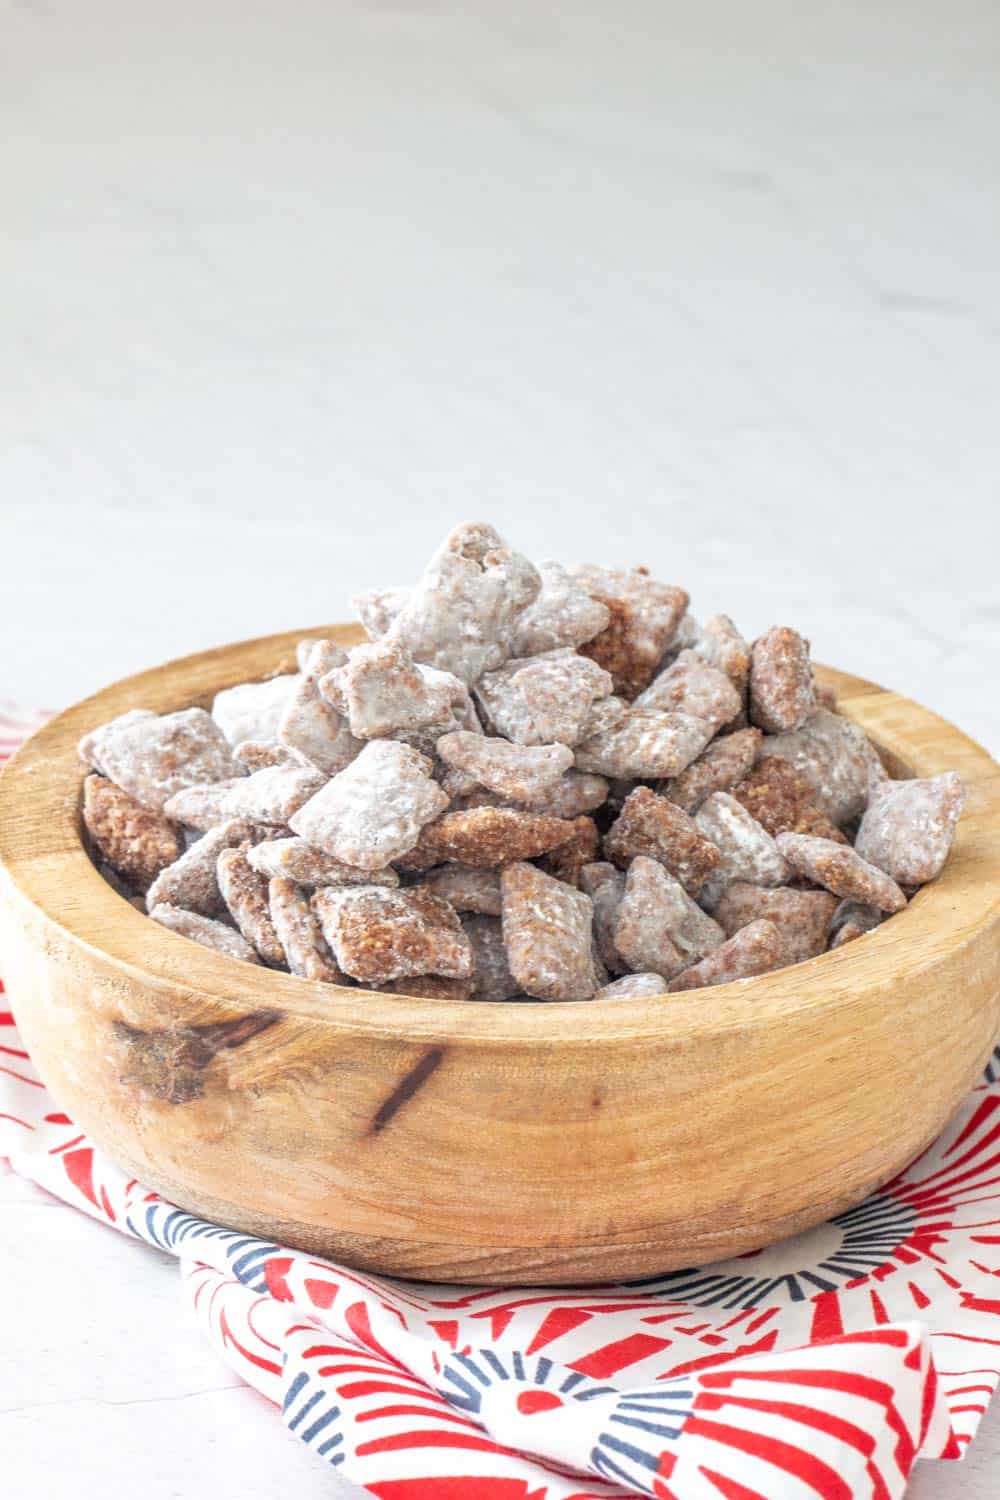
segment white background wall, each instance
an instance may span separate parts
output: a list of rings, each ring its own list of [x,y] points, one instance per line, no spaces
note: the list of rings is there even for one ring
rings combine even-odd
[[[730,611],[750,634],[777,620],[805,630],[818,656],[919,698],[999,750],[1000,295],[997,271],[1000,14],[991,0],[824,3],[820,0],[650,0],[622,5],[540,0],[179,0],[155,7],[128,0],[0,0],[0,695],[55,706],[148,663],[232,638],[344,617],[354,588],[410,578],[439,534],[463,517],[490,518],[531,554],[643,562],[690,589],[699,612]],[[169,1425],[148,1500],[210,1493],[190,1475],[212,1472],[213,1500],[269,1494],[287,1471],[295,1498],[330,1493],[328,1476],[271,1430],[246,1393],[197,1397],[186,1365],[158,1386],[154,1406],[120,1406],[144,1379],[127,1363],[109,1396],[109,1347],[94,1323],[90,1270],[121,1266],[121,1314],[153,1339],[190,1340],[155,1294],[156,1260],[85,1225],[75,1302],[38,1338],[50,1309],[40,1291],[18,1357],[46,1401],[55,1346],[73,1374],[40,1424],[14,1413],[20,1494],[41,1483],[52,1500],[77,1499],[81,1453],[105,1489],[133,1473],[150,1440],[143,1422]],[[43,1261],[64,1212],[23,1201],[8,1190],[9,1255]],[[936,1471],[916,1492],[927,1500],[974,1493]],[[986,1444],[972,1457],[987,1496],[1000,1473]]]

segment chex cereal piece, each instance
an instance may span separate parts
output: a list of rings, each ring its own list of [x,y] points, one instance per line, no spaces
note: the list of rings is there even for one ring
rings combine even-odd
[[[523,803],[536,802],[555,792],[565,774],[573,765],[573,751],[564,745],[556,744],[532,746],[511,743],[501,738],[488,738],[463,729],[441,736],[437,741],[437,754],[448,765],[466,773],[476,781],[511,801]]]
[[[509,660],[504,666],[483,676],[475,691],[497,733],[518,744],[532,746],[553,744],[576,745],[584,733],[591,704],[607,697],[611,690],[611,677],[592,661],[569,650],[556,650],[533,657]]]
[[[776,969],[786,961],[781,936],[775,924],[765,919],[750,922],[698,963],[686,969],[670,982],[668,989],[672,993],[722,984],[736,980],[756,976]]]
[[[204,832],[231,816],[225,809],[225,798],[228,791],[244,778],[232,777],[221,781],[184,788],[166,800],[162,811],[166,817],[189,828]]]
[[[279,765],[300,764],[290,750],[276,742],[268,744],[254,740],[245,740],[235,745],[233,753],[237,761],[250,772],[268,767]]]
[[[817,804],[833,823],[842,826],[863,811],[867,800],[869,775],[875,753],[861,729],[849,720],[826,709],[818,709],[800,728],[778,735],[764,737],[758,754],[761,760],[774,756],[787,760],[812,786]]]
[[[683,589],[654,580],[645,568],[609,569],[581,564],[570,569],[572,575],[592,597],[609,609],[611,617],[606,629],[579,648],[613,675],[615,693],[631,700],[649,685],[687,609],[690,597]]]
[[[575,649],[596,636],[609,625],[611,616],[608,606],[595,599],[557,562],[548,561],[538,565],[542,586],[538,597],[524,610],[515,623],[511,641],[513,656],[526,657],[564,647]]]
[[[639,856],[629,867],[624,895],[618,907],[613,934],[615,947],[629,968],[637,972],[655,972],[667,980],[691,961],[680,949],[671,936],[676,917],[668,883],[670,878],[658,861]]]
[[[275,876],[267,882],[270,919],[290,972],[306,979],[344,985],[346,978],[335,962],[321,931],[319,921],[311,906],[307,895],[295,881],[283,876]]]
[[[168,798],[184,787],[238,776],[241,772],[220,729],[204,709],[192,708],[161,716],[140,714],[120,716],[81,741],[97,768],[146,807],[161,811]]]
[[[251,866],[247,858],[248,844],[221,850],[217,863],[217,878],[219,889],[228,910],[240,932],[267,964],[278,967],[285,966],[285,953],[271,919],[268,896],[268,880]]]
[[[841,897],[853,899],[891,913],[901,910],[906,904],[906,896],[894,880],[883,871],[861,858],[852,848],[835,843],[831,840],[790,833],[779,834],[776,843],[783,856],[796,871]]]
[[[362,743],[351,732],[345,715],[329,703],[320,690],[319,682],[348,660],[345,651],[331,640],[319,640],[313,644],[298,682],[290,695],[278,727],[278,741],[306,763],[332,777],[352,761],[361,749]]]
[[[78,742],[77,753],[84,764],[92,767],[103,774],[104,770],[98,757],[98,749],[103,737],[113,738],[113,734],[143,720],[150,720],[159,717],[150,710],[136,709],[127,711],[84,735]]]
[[[651,997],[663,995],[666,991],[665,980],[657,973],[633,973],[626,975],[599,989],[592,998],[596,1001],[609,1001]]]
[[[207,916],[215,916],[226,909],[217,878],[218,857],[223,850],[255,839],[254,825],[246,820],[234,819],[218,825],[203,835],[156,877],[147,894],[147,910],[158,904],[180,907]]]
[[[746,728],[717,738],[680,774],[659,784],[657,792],[689,814],[693,814],[707,797],[716,791],[731,791],[741,783],[753,767],[763,733],[757,728]],[[770,764],[780,764],[775,758]]]
[[[746,809],[729,794],[718,792],[707,798],[695,816],[695,821],[703,834],[717,845],[722,856],[721,863],[714,877],[718,889],[733,881],[744,881],[763,886],[780,886],[788,880],[789,868],[776,842]]]
[[[813,786],[788,762],[774,755],[760,762],[731,793],[774,838],[781,832],[802,833],[846,843],[846,838],[816,804]]]
[[[770,733],[780,733],[800,728],[816,707],[808,643],[793,629],[775,625],[753,644],[749,683],[749,709],[751,721]]]
[[[281,674],[264,681],[242,683],[217,693],[213,701],[212,716],[229,743],[235,746],[248,739],[272,744],[277,738],[278,726],[292,692],[299,682],[298,674]]]
[[[233,958],[252,963],[260,963],[258,955],[241,934],[224,923],[183,908],[160,901],[148,911],[151,918],[176,933]]]
[[[399,884],[398,874],[390,867],[368,870],[349,865],[314,847],[300,836],[266,839],[249,850],[248,857],[251,866],[260,873],[269,877],[286,877],[300,884],[310,886],[375,884],[394,887]]]
[[[234,782],[224,794],[222,805],[225,816],[248,818],[260,824],[279,826],[287,824],[293,814],[326,784],[326,777],[319,771],[301,766],[280,765],[264,768]]]
[[[470,702],[465,684],[450,673],[416,664],[401,640],[390,637],[353,648],[345,664],[323,677],[319,688],[328,702],[342,703],[349,719],[351,733],[360,741],[387,736],[399,730],[412,731],[439,725],[442,733],[461,717],[467,721]]]
[[[522,861],[509,864],[502,873],[503,915],[503,935],[511,973],[524,993],[546,1001],[588,1000],[605,980],[593,951],[591,900],[586,894]]]
[[[654,971],[668,978],[681,968],[701,959],[724,941],[724,934],[720,926],[694,903],[677,880],[657,861],[640,855],[630,865],[623,899],[619,907],[614,933],[615,946],[631,968],[637,971]]]
[[[573,831],[570,837],[542,858],[542,867],[550,874],[577,887],[582,867],[597,861],[600,848],[600,834],[593,819],[584,814],[570,821]]]
[[[390,626],[389,635],[406,644],[415,660],[451,673],[471,687],[486,672],[494,670],[511,654],[511,636],[521,612],[534,601],[541,589],[540,575],[526,558],[508,548],[493,528],[481,522],[460,524],[446,539]]]
[[[183,837],[166,817],[144,806],[112,782],[92,772],[84,781],[82,818],[91,840],[107,862],[133,889],[144,892],[162,871],[180,857],[184,847]]]
[[[606,778],[572,769],[567,771],[546,796],[525,804],[532,811],[543,812],[555,817],[572,819],[586,812],[592,812],[604,804],[607,799],[609,787]]]
[[[595,700],[588,710],[583,722],[580,740],[588,740],[596,736],[606,734],[622,725],[628,717],[631,710],[630,705],[617,696],[609,696]]]
[[[646,787],[639,786],[628,795],[615,822],[604,837],[605,852],[619,865],[624,866],[636,856],[648,856],[657,860],[675,875],[688,890],[697,892],[722,864],[722,856],[715,844],[683,810]]]
[[[701,752],[713,737],[712,725],[685,714],[659,710],[646,711],[631,710],[617,728],[593,735],[577,746],[575,760],[578,769],[616,778],[670,778],[679,775]]]
[[[714,912],[714,917],[728,937],[758,918],[773,921],[781,936],[785,963],[794,964],[816,956],[825,950],[829,925],[837,904],[836,898],[825,890],[796,890],[785,887],[769,889],[743,882],[735,882],[724,891]]]
[[[953,843],[956,826],[964,806],[964,791],[960,777],[954,772],[945,772],[934,777],[888,782],[876,790],[859,828],[855,846],[859,855],[903,885],[918,885],[933,879],[940,873]]]
[[[547,852],[573,836],[574,828],[572,822],[524,810],[479,805],[465,810],[449,812],[424,828],[416,845],[397,862],[407,870],[423,870],[444,862],[452,861],[476,867],[496,866],[536,857]]]
[[[376,640],[386,634],[410,597],[411,589],[398,587],[371,591],[351,597],[351,603],[370,640]]]
[[[692,648],[707,661],[725,673],[743,699],[746,693],[751,663],[751,648],[728,615],[718,614],[706,620],[696,641],[692,643]]]
[[[520,986],[511,973],[508,963],[501,921],[498,917],[487,915],[471,915],[462,917],[462,926],[473,950],[474,964],[472,994],[477,999],[496,1002],[507,1000],[520,992]]]
[[[446,900],[459,912],[499,917],[501,910],[501,892],[499,871],[489,868],[476,868],[450,863],[428,871],[421,884],[434,895]]]
[[[293,832],[344,863],[370,869],[381,869],[416,846],[422,828],[447,808],[449,798],[431,778],[432,762],[408,745],[385,739],[369,741],[356,759],[313,796],[288,820]]]
[[[614,974],[627,967],[614,942],[614,931],[619,906],[625,892],[626,876],[611,863],[600,861],[585,866],[580,870],[579,887],[591,897],[593,905],[593,930],[599,956],[607,969]]]
[[[851,900],[842,900],[838,906],[831,921],[829,930],[830,934],[828,946],[832,949],[842,946],[872,931],[881,924],[884,914],[876,908]]]
[[[742,709],[742,698],[726,675],[692,650],[685,650],[635,699],[635,709],[662,709],[684,713],[709,723],[714,732],[733,719]]]
[[[473,981],[472,977],[448,978],[436,975],[416,975],[385,982],[384,988],[391,993],[407,995],[419,998],[465,1002],[473,996]]]
[[[433,974],[455,978],[470,977],[473,971],[473,952],[455,911],[448,903],[420,889],[390,890],[382,887],[324,888],[315,892],[311,903],[339,967],[353,978],[371,985],[418,974]]]

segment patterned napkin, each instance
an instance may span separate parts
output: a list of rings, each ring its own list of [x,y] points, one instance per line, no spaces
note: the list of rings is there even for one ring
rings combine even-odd
[[[685,1500],[896,1500],[917,1457],[959,1459],[975,1431],[1000,1377],[1000,1047],[980,1084],[933,1147],[866,1203],[805,1234],[735,1260],[635,1283],[580,1289],[479,1289],[420,1285],[371,1276],[194,1218],[122,1174],[76,1128],[45,1089],[17,1035],[16,995],[0,1000],[0,1157],[56,1196],[125,1234],[177,1255],[185,1297],[221,1357],[280,1409],[287,1427],[341,1473],[383,1500],[594,1500],[638,1494]],[[33,723],[0,709],[0,759]]]

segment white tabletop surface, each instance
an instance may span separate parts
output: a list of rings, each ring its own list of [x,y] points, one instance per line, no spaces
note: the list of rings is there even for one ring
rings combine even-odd
[[[433,541],[460,518],[490,518],[531,555],[643,562],[690,589],[700,614],[728,610],[750,634],[778,620],[804,629],[817,656],[916,696],[999,750],[1000,280],[997,276],[1000,14],[992,0],[825,5],[822,0],[538,4],[536,0],[181,0],[158,8],[121,0],[1,0],[0,133],[4,209],[0,359],[0,695],[56,706],[146,664],[233,638],[341,618],[354,588],[409,579]],[[0,1177],[0,1447],[5,1495],[87,1500],[141,1486],[144,1500],[305,1500],[339,1493],[336,1480],[216,1358],[181,1314],[174,1263]],[[1000,1411],[994,1412],[964,1466],[920,1467],[913,1500],[986,1500],[1000,1489]]]

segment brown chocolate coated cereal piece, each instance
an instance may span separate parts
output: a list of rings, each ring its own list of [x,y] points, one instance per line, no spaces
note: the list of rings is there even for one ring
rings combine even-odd
[[[906,897],[895,881],[881,870],[861,858],[854,849],[837,844],[830,840],[797,834],[787,833],[778,835],[776,842],[783,856],[796,871],[843,898],[849,898],[891,913],[901,910],[906,904]]]
[[[339,968],[352,977],[369,985],[420,974],[435,974],[451,978],[469,977],[473,970],[472,950],[454,910],[448,903],[420,889],[390,890],[381,887],[325,888],[316,891],[311,902]]]
[[[192,708],[161,716],[139,712],[119,717],[82,740],[95,766],[143,805],[160,812],[169,798],[185,787],[239,776],[242,771],[220,729],[204,709]]]
[[[794,964],[815,957],[825,950],[829,925],[837,905],[836,897],[824,890],[796,890],[785,887],[769,889],[744,882],[733,882],[723,893],[714,912],[715,919],[729,937],[753,921],[764,919],[772,921],[781,934],[784,964]]]
[[[520,992],[520,986],[510,972],[501,923],[498,917],[487,915],[471,915],[462,917],[462,926],[472,948],[474,959],[472,994],[476,999],[497,1002],[509,999]]]
[[[301,766],[280,765],[264,768],[234,782],[225,793],[221,803],[224,816],[249,818],[260,824],[283,826],[288,823],[292,815],[326,784],[326,777],[319,771]]]
[[[800,728],[816,707],[808,644],[798,633],[788,627],[774,626],[755,642],[752,651],[749,684],[749,710],[751,721],[766,731],[776,734]]]
[[[751,663],[751,648],[728,615],[718,614],[709,618],[702,627],[697,640],[692,643],[692,649],[726,674],[739,694],[742,701],[746,695]]]
[[[864,859],[884,871],[901,885],[914,886],[934,879],[940,872],[950,851],[964,802],[964,793],[960,777],[954,772],[946,772],[933,777],[889,782],[876,790],[861,822],[855,845],[857,853]]]
[[[722,865],[722,856],[715,844],[685,812],[647,787],[637,787],[625,800],[618,818],[604,837],[605,852],[619,865],[624,866],[636,856],[649,856],[659,861],[689,890],[697,892]]]
[[[774,923],[762,918],[750,923],[737,931],[733,936],[698,963],[688,968],[671,981],[667,989],[672,993],[721,984],[766,973],[780,967],[785,960],[780,933]]]
[[[468,774],[474,780],[511,801],[522,803],[537,802],[554,793],[566,773],[573,765],[573,751],[566,746],[559,744],[532,746],[513,744],[501,738],[489,738],[465,730],[442,735],[437,742],[437,753],[446,764]]]
[[[577,746],[575,760],[578,769],[618,779],[672,778],[680,774],[702,751],[712,738],[713,730],[711,725],[685,714],[659,710],[631,710],[617,727],[590,737]]]
[[[634,709],[661,709],[684,713],[710,724],[714,732],[734,718],[742,709],[742,698],[726,675],[691,649],[680,653],[673,663],[657,676],[647,689],[635,699]]]
[[[407,588],[389,588],[353,596],[351,602],[370,640],[376,640],[386,634],[410,597],[411,590]]]
[[[488,867],[536,857],[549,851],[573,836],[574,828],[572,822],[535,813],[502,807],[482,806],[448,813],[424,828],[416,845],[397,861],[406,870],[423,870],[444,862],[452,861],[476,867]]]
[[[626,876],[608,862],[595,862],[581,868],[579,879],[580,888],[591,897],[593,905],[593,931],[599,957],[610,973],[619,973],[627,966],[614,943],[614,931],[619,906],[625,892]]]
[[[548,873],[574,886],[578,886],[581,869],[597,860],[600,848],[600,835],[593,819],[584,814],[571,821],[572,833],[569,838],[543,857],[540,864]]]
[[[724,934],[720,926],[694,903],[677,880],[656,860],[638,856],[629,867],[624,896],[619,906],[614,932],[614,945],[633,970],[658,972],[667,978],[683,967],[699,960],[724,942]]]
[[[721,853],[721,863],[714,877],[723,886],[734,881],[745,881],[764,886],[781,886],[787,881],[789,874],[788,866],[775,841],[739,802],[729,794],[718,792],[707,798],[695,816],[695,821],[703,834],[715,843]]]
[[[451,863],[429,870],[421,883],[425,889],[447,901],[459,912],[499,917],[501,910],[500,872],[491,868],[474,868]]]
[[[164,816],[188,828],[203,832],[232,816],[226,811],[225,799],[227,792],[244,778],[236,777],[216,782],[184,788],[166,800],[163,809]]]
[[[829,948],[834,949],[852,941],[872,931],[881,924],[884,914],[874,907],[850,900],[842,900],[836,910],[830,924]]]
[[[593,598],[558,562],[541,563],[538,569],[542,584],[538,597],[524,610],[515,623],[512,636],[512,654],[517,657],[527,657],[561,648],[575,649],[596,636],[610,624],[610,611],[606,605]]]
[[[284,967],[285,952],[271,919],[268,894],[268,880],[251,866],[247,858],[248,844],[221,850],[217,864],[217,881],[221,895],[238,929],[263,960],[272,967]]]
[[[283,876],[275,876],[267,883],[270,918],[290,973],[306,979],[342,985],[348,981],[335,962],[322,934],[317,916],[312,910],[308,896],[295,881]]]
[[[731,793],[773,838],[783,832],[802,833],[846,843],[846,838],[816,805],[814,791],[808,781],[787,761],[773,755],[752,769]]]
[[[174,862],[163,870],[149,888],[147,895],[147,909],[160,904],[187,909],[205,916],[214,916],[226,910],[217,879],[218,857],[224,849],[237,846],[256,837],[254,826],[248,820],[234,819],[218,825],[203,835]]]
[[[527,862],[513,862],[502,873],[503,915],[503,934],[510,971],[524,993],[546,1001],[588,1000],[605,980],[593,949],[591,900],[586,894],[548,875]]]
[[[271,744],[277,740],[278,726],[291,695],[300,680],[297,674],[281,674],[263,681],[242,683],[217,693],[213,701],[212,716],[229,743],[234,746],[249,740]]]
[[[533,811],[546,813],[553,817],[572,819],[586,812],[592,812],[604,804],[608,795],[608,783],[606,778],[572,769],[567,771],[551,790],[543,797],[524,805]]]
[[[653,580],[645,568],[611,569],[588,565],[579,565],[569,569],[572,575],[592,597],[610,610],[610,621],[602,632],[580,647],[581,651],[610,672],[614,680],[614,692],[629,700],[633,699],[649,685],[687,609],[689,597],[683,589]]]
[[[233,753],[237,761],[250,772],[279,765],[301,765],[301,761],[297,760],[292,752],[278,743],[266,744],[257,740],[245,740],[235,745]]]
[[[101,855],[132,888],[143,893],[162,871],[180,857],[184,847],[183,838],[167,817],[148,808],[106,778],[92,772],[84,781],[82,818],[88,834]]]
[[[432,779],[432,762],[415,750],[397,741],[381,739],[368,742],[352,763],[328,782],[288,820],[293,832],[343,863],[363,868],[380,869],[414,848],[424,825],[436,818],[448,804],[448,797]]]
[[[731,791],[741,783],[753,766],[763,735],[757,728],[747,728],[716,738],[679,776],[660,782],[657,791],[690,815],[696,812],[704,800],[715,791]]]
[[[223,923],[189,910],[161,902],[153,905],[148,912],[151,918],[172,931],[233,958],[252,963],[260,963],[257,953],[249,943],[234,929]]]
[[[292,751],[299,760],[329,776],[335,775],[351,762],[362,748],[362,742],[352,735],[345,714],[329,703],[320,691],[320,682],[347,660],[346,652],[334,642],[320,639],[313,644],[298,682],[290,695],[278,727],[278,739],[281,745]]]
[[[663,995],[666,991],[665,980],[657,973],[633,973],[626,975],[599,989],[592,998],[596,1001],[610,1001],[657,996]]]
[[[502,667],[483,676],[475,691],[497,733],[517,744],[532,746],[559,744],[573,746],[583,737],[591,705],[607,697],[611,689],[611,677],[593,662],[568,650],[557,650],[530,658],[510,660]]]
[[[799,728],[782,734],[765,736],[759,751],[760,761],[775,755],[788,761],[812,787],[816,803],[831,821],[841,827],[864,810],[868,797],[869,775],[878,757],[861,729],[849,720],[826,709],[819,709]]]
[[[343,703],[353,737],[365,741],[403,731],[433,730],[434,737],[461,722],[467,722],[472,710],[466,686],[452,674],[415,663],[405,645],[396,638],[390,637],[352,649],[346,663],[324,677],[319,688],[329,702]]]

